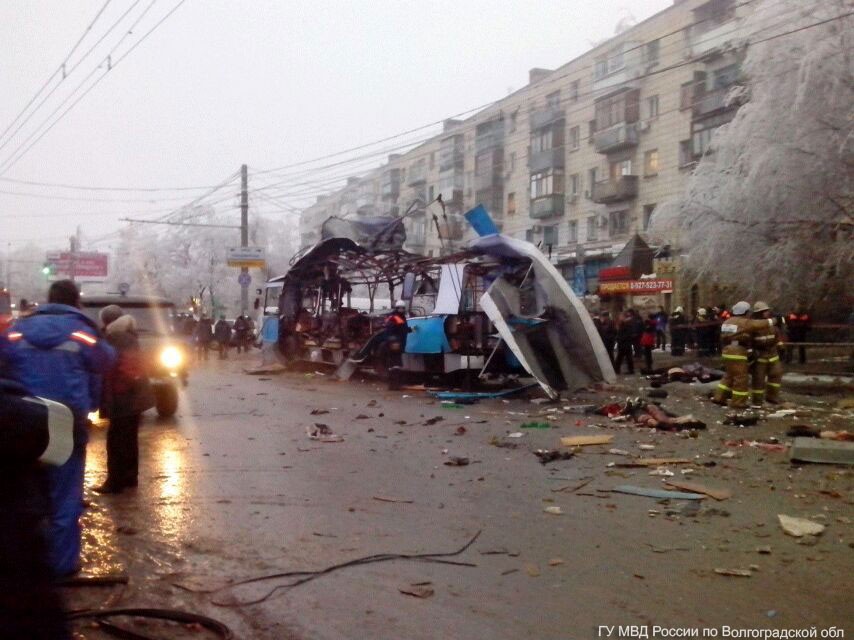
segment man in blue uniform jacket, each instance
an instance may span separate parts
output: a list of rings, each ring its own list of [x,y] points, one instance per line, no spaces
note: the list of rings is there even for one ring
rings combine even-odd
[[[83,507],[83,491],[88,415],[99,408],[102,378],[115,363],[115,351],[101,338],[96,324],[79,310],[79,291],[73,282],[64,280],[52,283],[48,295],[48,302],[31,315],[20,319],[0,337],[0,368],[4,377],[20,383],[31,394],[64,404],[71,410],[74,420],[74,440],[72,453],[68,461],[47,471],[51,506],[48,540],[50,565],[57,577],[71,575],[79,570],[81,539],[79,520]]]

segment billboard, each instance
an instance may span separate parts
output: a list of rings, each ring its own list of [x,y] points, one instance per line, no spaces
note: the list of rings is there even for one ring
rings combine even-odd
[[[46,255],[46,262],[52,267],[51,274],[53,279],[73,278],[77,280],[92,282],[100,282],[105,281],[108,275],[108,254],[95,252],[51,252]]]

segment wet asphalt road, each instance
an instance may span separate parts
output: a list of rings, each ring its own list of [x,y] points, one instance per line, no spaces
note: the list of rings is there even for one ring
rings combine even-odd
[[[525,421],[544,419],[546,407],[515,399],[447,410],[418,391],[389,392],[375,382],[336,383],[314,373],[250,376],[241,372],[257,359],[208,363],[193,373],[176,419],[160,422],[147,415],[140,436],[140,488],[117,497],[87,493],[91,503],[84,518],[86,572],[128,571],[128,587],[69,589],[69,606],[169,606],[200,612],[227,622],[241,639],[594,638],[596,625],[643,624],[684,627],[794,628],[850,624],[854,610],[850,602],[854,513],[851,472],[831,466],[792,468],[783,454],[748,447],[728,449],[722,441],[748,434],[716,425],[694,440],[613,423],[601,430],[588,426],[609,422],[599,417],[560,413],[549,430],[527,430],[521,439],[503,438]],[[685,503],[663,505],[647,498],[608,493],[617,484],[661,485],[646,469],[616,469],[605,466],[623,458],[606,454],[610,446],[645,455],[697,458],[691,480],[732,489],[735,497],[720,503],[705,499],[698,514],[681,511]],[[227,608],[213,603],[259,598],[281,580],[207,594],[227,581],[282,571],[315,570],[371,554],[450,552],[460,547],[480,530],[480,538],[457,559],[477,567],[396,561],[345,569],[290,590],[280,590],[262,604]],[[530,449],[557,446],[559,435],[614,434],[613,444],[587,448],[571,460],[541,466]],[[829,528],[812,546],[783,535],[776,520],[777,513],[815,517]],[[88,455],[87,487],[101,483],[104,472],[103,429],[95,428]],[[710,413],[683,384],[667,402],[679,412]],[[325,443],[309,439],[306,429],[322,422],[345,441]],[[746,568],[755,565],[750,578],[716,575],[714,568]],[[434,594],[423,599],[401,593],[420,583]],[[575,401],[605,402],[609,393],[579,395]],[[468,456],[469,466],[445,466],[450,456]],[[782,435],[780,425],[769,420],[761,433]],[[490,446],[494,437],[518,446],[514,449]],[[100,632],[82,627],[80,637],[98,638]],[[544,512],[552,506],[561,507],[563,516]],[[640,451],[638,444],[652,444],[655,450]],[[184,637],[174,629],[163,637]],[[770,556],[756,551],[771,546]]]

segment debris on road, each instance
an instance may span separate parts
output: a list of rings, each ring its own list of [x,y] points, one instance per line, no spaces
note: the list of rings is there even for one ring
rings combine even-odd
[[[532,452],[537,456],[542,464],[546,464],[553,461],[564,460],[570,460],[575,454],[571,452],[563,452],[555,450],[543,449],[538,449]]]
[[[413,586],[399,587],[398,589],[401,594],[407,595],[422,599],[431,597],[435,593],[433,589],[427,586],[419,585],[411,585]]]
[[[628,462],[615,464],[618,467],[647,467],[651,466],[658,467],[669,465],[685,464],[689,464],[693,461],[685,458],[637,458]]]
[[[411,499],[389,497],[383,496],[373,496],[372,499],[378,501],[383,502],[394,503],[411,504],[415,501]]]
[[[806,536],[817,536],[823,533],[826,527],[823,525],[804,518],[794,517],[783,514],[778,514],[778,518],[783,531],[790,536],[800,538]]]
[[[613,492],[660,499],[702,500],[706,497],[701,494],[695,493],[671,491],[652,488],[648,488],[630,485],[621,485],[610,490]]]
[[[854,465],[854,442],[799,437],[794,439],[791,454],[791,461],[827,464]]]
[[[561,437],[561,446],[571,447],[588,446],[594,445],[609,444],[613,441],[614,437],[613,435],[584,435],[578,436]]]
[[[458,466],[456,467],[466,466],[470,464],[469,458],[465,457],[456,456],[452,456],[444,462],[444,465],[449,466]]]
[[[545,422],[528,422],[520,425],[520,429],[551,429],[553,426]]]
[[[698,483],[679,480],[668,480],[664,483],[669,486],[686,491],[706,495],[718,501],[722,501],[732,497],[732,492],[726,489],[719,489],[708,487]]]
[[[541,573],[538,565],[529,563],[525,565],[525,570],[528,576],[533,577],[540,577]]]
[[[544,508],[544,512],[553,515],[562,515],[563,513],[561,507],[557,506],[549,506]]]
[[[558,566],[564,564],[564,560],[561,558],[553,558],[548,561],[549,566],[553,566],[551,567]]]
[[[315,423],[314,427],[306,427],[306,433],[310,439],[325,443],[334,443],[343,442],[344,440],[343,436],[332,433],[334,432],[327,425],[320,423]]]
[[[753,575],[751,569],[725,568],[715,568],[714,571],[717,574],[726,576],[743,577],[750,577]]]
[[[328,414],[330,410],[315,408],[317,409],[313,409],[310,413],[310,415],[319,415]]]
[[[446,419],[442,416],[436,416],[426,420],[423,424],[425,426],[431,426],[440,422]]]

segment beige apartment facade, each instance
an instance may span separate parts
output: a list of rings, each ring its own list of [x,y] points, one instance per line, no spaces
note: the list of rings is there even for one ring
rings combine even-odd
[[[579,294],[599,292],[600,275],[636,234],[646,239],[650,218],[657,205],[679,199],[697,159],[708,150],[713,130],[731,120],[737,107],[725,99],[739,77],[739,61],[744,55],[743,18],[750,5],[736,0],[677,0],[673,5],[555,70],[531,69],[527,85],[466,120],[445,122],[442,133],[405,153],[388,157],[388,162],[367,175],[350,179],[345,187],[320,199],[302,213],[301,228],[303,243],[317,238],[315,230],[328,215],[405,215],[409,250],[437,256],[460,247],[470,233],[460,214],[482,203],[506,234],[537,242]],[[656,265],[674,284],[666,299],[668,306],[716,303],[703,290],[698,290],[670,259],[665,246],[660,248]]]

